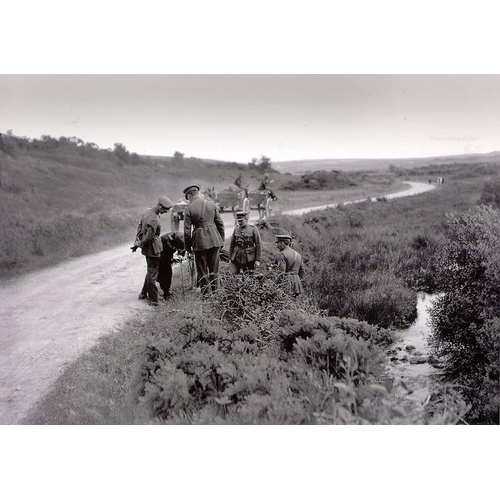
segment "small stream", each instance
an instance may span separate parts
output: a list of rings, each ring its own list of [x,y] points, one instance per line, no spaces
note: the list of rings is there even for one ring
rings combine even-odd
[[[387,378],[394,391],[416,402],[424,403],[430,395],[429,386],[431,374],[438,372],[429,361],[431,361],[428,340],[431,334],[431,330],[428,324],[429,316],[428,310],[437,296],[419,292],[417,306],[417,320],[407,329],[396,332],[396,341],[387,352]]]

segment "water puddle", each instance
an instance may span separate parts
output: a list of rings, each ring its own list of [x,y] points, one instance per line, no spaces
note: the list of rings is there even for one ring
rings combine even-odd
[[[392,387],[392,391],[416,402],[424,403],[430,395],[429,387],[431,375],[437,372],[437,368],[433,366],[434,361],[430,354],[428,340],[431,335],[431,330],[428,324],[429,316],[429,309],[437,296],[419,292],[417,306],[417,320],[407,329],[396,332],[396,341],[387,352],[387,383]]]

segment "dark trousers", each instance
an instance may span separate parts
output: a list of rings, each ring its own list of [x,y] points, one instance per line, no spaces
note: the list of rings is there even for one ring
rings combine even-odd
[[[160,258],[154,257],[150,257],[146,256],[147,267],[147,271],[141,295],[146,296],[152,302],[158,302],[159,300],[158,289],[156,283],[157,278],[158,280],[158,275],[160,263]]]
[[[165,256],[162,254],[160,261],[158,277],[158,281],[163,292],[165,297],[170,293],[171,284],[172,280],[172,259],[171,255]]]
[[[216,290],[218,286],[218,278],[220,251],[220,247],[215,247],[210,249],[197,251],[194,252],[196,265],[198,286],[201,288],[202,293],[212,292]]]

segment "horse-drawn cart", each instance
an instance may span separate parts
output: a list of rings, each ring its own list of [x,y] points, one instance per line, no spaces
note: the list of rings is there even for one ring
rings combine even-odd
[[[248,199],[245,195],[245,191],[234,191],[229,190],[216,193],[214,200],[219,209],[220,213],[226,209],[229,209],[233,212],[241,210],[249,212],[250,208],[250,204]]]
[[[259,218],[261,219],[265,218],[265,219],[269,218],[272,214],[272,198],[268,190],[256,190],[248,193],[248,196],[250,208],[254,207],[258,209],[259,213]]]
[[[258,209],[259,213],[259,218],[268,218],[272,213],[272,204],[273,198],[268,190],[257,190],[249,192],[247,198],[245,190],[236,191],[230,190],[225,190],[216,193],[214,189],[207,191],[207,193],[215,202],[221,213],[225,210],[231,210],[234,215],[236,211],[245,211],[249,213],[252,208]]]

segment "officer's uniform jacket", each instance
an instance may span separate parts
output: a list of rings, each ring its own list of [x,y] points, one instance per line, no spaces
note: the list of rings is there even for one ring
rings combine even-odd
[[[255,247],[255,261],[261,261],[261,238],[258,230],[253,224],[248,224],[244,229],[237,225],[231,238],[229,251],[230,259],[234,260],[236,255],[239,250],[249,248]]]
[[[278,252],[275,262],[278,266],[285,274],[286,279],[290,285],[292,293],[299,294],[303,292],[303,286],[301,280],[304,274],[304,270],[301,255],[297,252],[288,246],[286,246],[282,251]]]
[[[154,208],[150,208],[144,212],[139,223],[136,236],[136,244],[141,248],[142,254],[148,257],[155,257],[159,258],[163,248],[162,242],[160,237],[161,227],[159,215],[156,213]]]
[[[185,246],[187,251],[198,251],[207,250],[216,247],[222,247],[224,244],[224,224],[216,206],[214,202],[197,196],[186,208],[184,214],[184,238]]]

